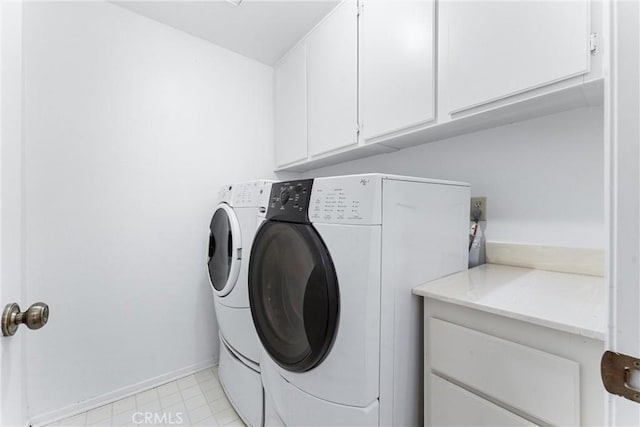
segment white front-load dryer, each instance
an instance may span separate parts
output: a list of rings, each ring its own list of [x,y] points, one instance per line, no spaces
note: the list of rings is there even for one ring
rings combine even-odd
[[[248,425],[259,426],[263,424],[263,395],[260,375],[259,358],[259,343],[252,320],[249,306],[247,282],[249,254],[257,225],[257,215],[265,211],[271,182],[266,180],[259,180],[239,183],[223,187],[219,194],[219,202],[214,211],[210,224],[208,259],[208,268],[220,338],[219,377],[225,393],[238,413]]]
[[[357,426],[422,424],[422,343],[420,299],[410,292],[417,285],[467,268],[467,234],[470,193],[468,184],[377,174],[370,174],[273,183],[267,216],[255,236],[249,268],[249,292],[252,315],[262,346],[261,371],[264,388],[273,410],[285,425],[344,425]]]

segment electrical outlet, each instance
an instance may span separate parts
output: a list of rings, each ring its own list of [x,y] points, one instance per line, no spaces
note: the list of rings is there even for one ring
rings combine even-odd
[[[485,197],[473,197],[471,198],[470,209],[470,220],[472,217],[472,212],[474,208],[474,207],[478,207],[481,211],[480,221],[486,221],[487,203],[487,198]]]

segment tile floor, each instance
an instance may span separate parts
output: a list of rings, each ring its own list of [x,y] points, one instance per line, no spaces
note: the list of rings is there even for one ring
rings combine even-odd
[[[161,426],[245,426],[228,401],[222,389],[217,376],[217,367],[206,369],[177,380],[75,416],[50,425],[52,427],[119,426],[136,426],[140,427]]]

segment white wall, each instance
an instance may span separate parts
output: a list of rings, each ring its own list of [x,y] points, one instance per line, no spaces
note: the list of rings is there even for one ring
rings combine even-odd
[[[218,347],[212,298],[205,267],[209,223],[219,186],[226,182],[272,176],[272,72],[271,68],[137,15],[112,4],[98,2],[26,3],[24,13],[24,145],[26,192],[26,274],[28,302],[46,301],[51,307],[50,323],[42,330],[28,332],[28,398],[32,417],[80,402],[164,374],[216,360]]]
[[[487,218],[486,239],[492,241],[574,247],[604,248],[603,190],[603,108],[594,107],[570,111],[453,138],[407,149],[310,171],[304,176],[322,176],[352,173],[380,172],[465,181],[471,183],[472,195],[487,196]]]

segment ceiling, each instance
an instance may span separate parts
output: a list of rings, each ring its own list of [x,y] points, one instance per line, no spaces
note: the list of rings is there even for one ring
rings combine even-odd
[[[311,0],[301,1],[297,0],[281,1],[255,0],[244,0],[238,7],[225,0],[193,1],[148,1],[118,0],[113,2],[120,6],[238,53],[257,60],[268,65],[272,65],[323,18],[340,1]]]

